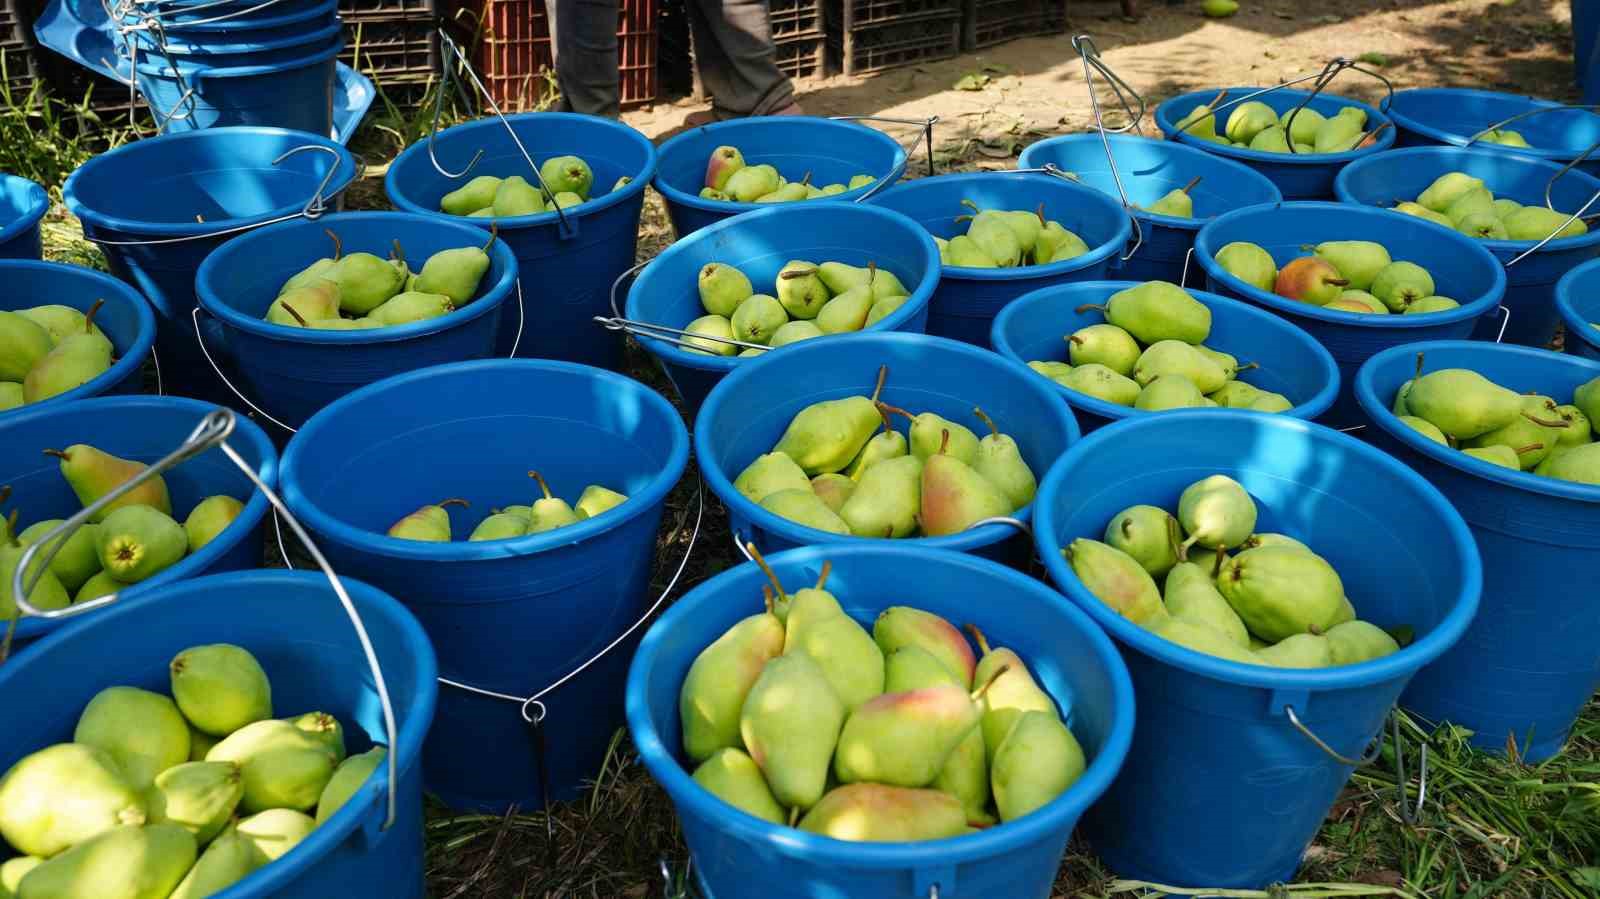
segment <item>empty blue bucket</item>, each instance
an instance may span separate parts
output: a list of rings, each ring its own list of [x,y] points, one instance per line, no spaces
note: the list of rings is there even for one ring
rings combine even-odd
[[[84,507],[61,474],[59,460],[43,454],[44,449],[62,449],[77,443],[89,444],[118,457],[151,464],[178,448],[214,406],[198,401],[172,397],[128,396],[102,397],[24,409],[0,417],[0,482],[14,488],[10,508],[20,511],[19,529],[41,520],[69,517]],[[122,592],[125,597],[144,595],[161,586],[205,574],[261,567],[263,556],[263,522],[270,504],[248,477],[219,449],[211,449],[164,473],[176,519],[181,522],[201,499],[223,493],[245,502],[245,509],[221,535],[177,563]],[[261,428],[239,416],[229,442],[266,484],[276,483],[278,456]],[[15,635],[24,642],[58,628],[63,620],[22,617]]]
[[[397,597],[417,615],[438,650],[443,678],[510,697],[533,697],[599,654],[597,661],[541,699],[548,748],[542,763],[553,800],[573,799],[600,770],[610,739],[623,722],[623,683],[637,632],[601,653],[633,627],[648,607],[657,533],[666,498],[686,467],[689,437],[677,412],[659,394],[623,375],[575,364],[540,360],[488,360],[439,366],[390,378],[349,394],[311,418],[291,442],[283,462],[284,496],[338,570],[376,584]],[[448,685],[426,747],[425,786],[452,807],[502,811],[511,806],[537,806],[541,795],[536,736],[526,723],[540,712],[534,704],[485,696]],[[628,494],[631,500],[605,514],[553,531],[501,541],[467,542],[463,539],[492,508],[537,499],[537,486],[525,473],[536,468],[569,503],[591,482]],[[457,542],[425,543],[387,537],[389,525],[419,507],[453,497],[470,500],[472,509],[450,508]]]
[[[283,222],[233,239],[208,256],[197,273],[196,289],[202,309],[222,322],[226,347],[251,401],[293,429],[326,405],[360,387],[396,374],[449,362],[493,356],[501,323],[500,306],[515,294],[516,262],[510,250],[498,239],[489,247],[490,263],[473,300],[446,316],[395,327],[347,331],[320,330],[276,325],[262,319],[283,281],[333,250],[327,230],[337,235],[345,253],[366,252],[385,257],[397,240],[416,270],[436,251],[486,243],[482,229],[440,218],[389,212],[359,212]]]
[[[667,140],[658,150],[660,162],[653,184],[665,199],[669,217],[679,240],[712,223],[746,212],[764,208],[767,204],[711,200],[700,197],[709,160],[716,147],[727,145],[739,148],[747,165],[773,164],[787,179],[798,181],[808,171],[812,185],[847,184],[854,175],[870,174],[879,181],[828,198],[840,202],[857,201],[898,181],[905,171],[908,157],[898,142],[886,134],[857,122],[798,116],[759,116],[732,120],[690,129]]]
[[[1249,166],[1274,182],[1286,200],[1326,199],[1332,197],[1335,176],[1347,163],[1389,148],[1396,140],[1393,127],[1385,128],[1377,137],[1373,146],[1337,153],[1306,154],[1269,152],[1234,146],[1224,146],[1179,130],[1177,124],[1195,107],[1212,102],[1218,90],[1204,90],[1179,95],[1160,104],[1155,111],[1155,122],[1166,137]],[[1356,107],[1367,113],[1366,132],[1373,132],[1390,119],[1384,113],[1366,103],[1320,92],[1305,106],[1330,118],[1346,107]],[[1299,106],[1311,93],[1286,87],[1251,98],[1272,108],[1279,116]],[[1236,87],[1228,89],[1224,102],[1258,91],[1260,87]],[[1243,103],[1231,106],[1219,113],[1220,124],[1225,125],[1227,115]]]
[[[1396,147],[1445,145],[1465,148],[1472,136],[1510,117],[1534,110],[1547,110],[1510,123],[1504,127],[1520,132],[1532,146],[1528,148],[1511,147],[1480,140],[1470,145],[1474,149],[1526,156],[1563,165],[1576,159],[1600,138],[1600,117],[1587,110],[1570,108],[1548,100],[1507,93],[1466,88],[1409,88],[1395,93],[1386,110],[1399,130]],[[1600,176],[1600,158],[1589,158],[1577,166],[1590,174]]]
[[[45,189],[33,182],[10,174],[0,174],[0,220],[6,223],[0,227],[0,258],[39,259],[42,255],[40,223],[50,205]]]
[[[1112,266],[1112,274],[1119,279],[1138,281],[1161,280],[1182,283],[1196,232],[1211,218],[1237,208],[1283,200],[1275,183],[1246,165],[1176,142],[1126,135],[1107,135],[1123,187],[1132,203],[1147,208],[1171,190],[1181,188],[1197,176],[1203,180],[1189,192],[1194,204],[1194,217],[1184,218],[1138,210],[1132,211],[1142,227],[1143,242],[1131,259]],[[1100,134],[1076,134],[1047,139],[1028,146],[1017,163],[1020,169],[1040,168],[1050,163],[1075,175],[1078,180],[1120,201],[1117,179],[1113,176]]]
[[[354,157],[341,145],[327,137],[279,128],[237,127],[167,135],[133,142],[90,159],[69,177],[62,191],[67,207],[81,220],[86,238],[102,247],[113,273],[142,292],[154,308],[158,320],[157,347],[166,391],[223,401],[230,396],[197,348],[192,311],[196,308],[195,277],[202,260],[226,240],[249,228],[294,217],[319,193],[319,185],[333,172],[321,196],[331,204],[357,174]],[[220,343],[221,327],[214,324],[205,337],[211,346]],[[320,148],[318,152],[297,152],[272,165],[284,153],[305,146]]]
[[[905,601],[957,624],[976,623],[994,644],[1016,650],[1045,691],[1054,698],[1091,764],[1065,794],[1026,817],[962,837],[917,843],[864,843],[841,841],[767,823],[727,805],[693,781],[682,760],[678,696],[684,678],[696,655],[739,619],[758,611],[765,577],[754,564],[744,564],[707,581],[681,599],[650,630],[636,654],[627,685],[628,723],[641,759],[673,800],[703,893],[710,899],[810,899],[851,896],[878,899],[991,899],[1048,899],[1070,834],[1086,808],[1098,799],[1120,767],[1133,732],[1134,700],[1126,669],[1109,640],[1089,619],[1040,582],[983,559],[929,548],[862,544],[803,548],[766,559],[784,583],[816,583],[824,562],[832,563],[828,586],[851,616],[868,625],[886,606]],[[975,600],[1004,596],[1004,607]]]
[[[927,411],[971,426],[977,434],[987,432],[971,411],[978,406],[1017,442],[1023,458],[1038,478],[1080,435],[1071,411],[1054,393],[1052,385],[1024,366],[960,342],[914,334],[879,332],[833,336],[801,342],[748,360],[722,380],[706,399],[694,423],[695,456],[707,483],[728,510],[730,528],[739,545],[752,541],[763,554],[811,544],[844,543],[893,547],[916,546],[963,551],[1014,564],[1026,564],[1031,550],[1016,524],[994,522],[949,536],[885,539],[842,536],[804,526],[766,510],[737,491],[732,482],[754,458],[772,449],[795,414],[815,402],[872,393],[880,365],[889,369],[881,400],[916,414]],[[1012,513],[1017,523],[1026,524],[1034,507],[1030,504]]]
[[[937,246],[924,228],[896,212],[859,204],[796,203],[765,207],[713,225],[675,242],[642,271],[627,295],[625,315],[631,320],[681,328],[705,313],[697,289],[699,269],[711,262],[729,263],[743,271],[761,293],[771,294],[778,271],[790,260],[836,261],[863,267],[871,262],[896,275],[912,294],[898,309],[868,329],[922,332],[927,324],[929,300],[939,283],[941,266]],[[639,343],[658,360],[692,417],[715,384],[747,358],[706,354],[687,350],[668,340],[639,336]]]
[[[0,299],[0,310],[13,311],[43,304],[61,304],[87,312],[97,300],[105,300],[93,321],[113,344],[113,364],[108,370],[87,383],[36,404],[20,407],[27,410],[102,394],[140,393],[143,389],[143,368],[157,335],[155,319],[143,297],[129,286],[103,273],[83,267],[41,261],[0,259],[0,279],[7,287]],[[21,409],[0,413],[1,418]]]
[[[1565,348],[1567,352],[1600,361],[1600,329],[1594,326],[1600,322],[1600,259],[1595,259],[1573,268],[1556,284],[1555,303],[1565,325]]]
[[[1400,346],[1375,355],[1358,373],[1354,389],[1372,425],[1370,437],[1435,485],[1464,516],[1483,558],[1484,586],[1481,611],[1461,643],[1415,679],[1404,699],[1405,706],[1434,721],[1450,721],[1473,731],[1472,743],[1487,751],[1504,753],[1511,739],[1527,761],[1543,761],[1559,752],[1571,727],[1600,682],[1600,649],[1592,638],[1600,619],[1586,576],[1600,560],[1600,486],[1567,482],[1498,467],[1420,437],[1388,411],[1400,386],[1416,374],[1416,353],[1424,353],[1426,370],[1466,367],[1514,390],[1539,392],[1567,403],[1576,387],[1600,375],[1600,363],[1531,348],[1462,341],[1441,341]],[[1421,540],[1406,543],[1415,552]]]
[[[1439,176],[1451,171],[1462,171],[1482,179],[1496,197],[1507,197],[1524,204],[1544,204],[1546,186],[1562,167],[1552,162],[1482,150],[1467,150],[1450,147],[1417,147],[1381,154],[1351,165],[1340,175],[1336,188],[1341,202],[1389,207],[1398,201],[1413,200]],[[1553,300],[1555,283],[1571,268],[1600,254],[1600,230],[1591,229],[1587,234],[1552,241],[1522,260],[1511,263],[1539,241],[1476,240],[1507,266],[1504,303],[1510,323],[1497,316],[1481,320],[1474,337],[1493,341],[1504,327],[1505,341],[1543,347],[1551,340],[1560,317]],[[1555,209],[1576,212],[1600,191],[1600,179],[1573,170],[1553,183],[1550,194]]]
[[[935,236],[946,239],[966,232],[966,226],[954,218],[971,212],[960,201],[969,199],[984,209],[1032,210],[1042,204],[1045,217],[1080,235],[1090,251],[1073,259],[1043,265],[993,269],[945,266],[929,308],[927,333],[986,347],[993,319],[1006,304],[1032,290],[1060,283],[1104,279],[1132,233],[1131,219],[1118,201],[1093,188],[1050,175],[1036,173],[990,172],[951,174],[909,181],[870,198],[869,203],[899,212],[915,220]]]
[[[1178,886],[1256,888],[1290,880],[1353,769],[1317,746],[1309,733],[1352,760],[1380,734],[1387,714],[1413,676],[1459,640],[1476,611],[1482,582],[1478,551],[1463,520],[1440,493],[1409,468],[1355,438],[1294,418],[1229,410],[1201,410],[1140,417],[1097,431],[1073,447],[1053,468],[1040,489],[1034,536],[1052,580],[1119,643],[1133,679],[1139,711],[1134,743],[1122,773],[1084,820],[1084,832],[1096,854],[1118,875]],[[1100,539],[1107,521],[1129,506],[1143,502],[1174,510],[1184,487],[1215,472],[1233,477],[1249,491],[1259,508],[1258,529],[1300,538],[1337,568],[1361,617],[1385,628],[1410,626],[1417,640],[1394,655],[1352,666],[1298,670],[1242,664],[1199,653],[1156,636],[1115,613],[1086,589],[1057,550],[1079,537]]]
[[[1260,367],[1240,372],[1237,379],[1286,396],[1295,407],[1282,414],[1312,420],[1326,412],[1339,394],[1340,372],[1328,350],[1291,322],[1242,302],[1192,289],[1189,293],[1211,310],[1211,332],[1205,346],[1234,355],[1242,364],[1253,362]],[[1077,310],[1086,304],[1103,305],[1112,294],[1138,285],[1128,281],[1098,281],[1054,286],[1025,295],[1005,308],[995,322],[990,341],[998,354],[1022,363],[1040,360],[1066,361],[1069,348],[1064,337],[1083,327],[1104,322],[1106,316],[1094,309]],[[1085,433],[1119,420],[1157,414],[1114,404],[1068,388],[1037,375],[1069,404]]]
[[[333,33],[332,40],[308,51],[303,48],[293,57],[258,64],[254,62],[218,67],[180,63],[177,71],[161,56],[136,66],[138,86],[142,95],[164,123],[163,132],[168,134],[230,126],[259,126],[294,129],[317,135],[332,134],[336,64],[343,42],[341,34]]]
[[[318,899],[341,895],[380,895],[397,899],[423,899],[423,805],[418,757],[435,708],[437,671],[433,651],[416,620],[392,598],[365,584],[343,579],[380,666],[395,716],[397,740],[390,740],[374,679],[351,621],[322,573],[251,571],[199,578],[119,601],[82,622],[32,646],[0,668],[0,688],[9,695],[37,697],[36,701],[14,703],[7,716],[6,742],[0,748],[0,771],[45,745],[70,740],[77,713],[100,689],[123,684],[163,693],[170,691],[169,662],[190,646],[225,642],[244,647],[258,659],[270,679],[275,712],[288,716],[318,709],[338,717],[352,755],[377,744],[389,745],[399,772],[395,823],[386,829],[389,780],[386,764],[335,813],[286,855],[212,896],[216,899]]]
[[[593,323],[593,317],[609,313],[611,287],[636,261],[636,243],[646,185],[656,172],[656,152],[649,140],[628,125],[597,117],[568,113],[531,113],[507,117],[536,165],[558,155],[579,154],[594,172],[590,202],[565,210],[565,226],[555,212],[504,218],[470,218],[449,216],[439,210],[439,198],[477,175],[524,175],[533,185],[538,183],[499,119],[483,119],[452,127],[407,148],[390,166],[384,185],[390,200],[402,211],[452,219],[488,229],[492,221],[516,257],[531,321],[537,325],[523,333],[518,356],[559,359],[615,369],[622,364],[622,341]],[[505,317],[517,313],[506,307],[498,354],[509,354],[516,330]],[[447,168],[465,168],[480,152],[483,157],[460,177],[449,178],[436,171],[430,152]],[[609,190],[622,175],[632,180],[620,190]]]
[[[1428,338],[1463,338],[1471,334],[1479,319],[1494,308],[1506,291],[1505,269],[1477,240],[1408,215],[1345,204],[1301,202],[1253,207],[1225,214],[1204,227],[1196,239],[1196,260],[1205,272],[1207,290],[1263,306],[1296,324],[1329,350],[1340,369],[1342,390],[1324,421],[1339,428],[1363,421],[1349,387],[1359,366],[1374,353],[1389,346]],[[1326,309],[1280,296],[1249,285],[1225,271],[1214,259],[1215,253],[1233,241],[1251,241],[1269,251],[1279,268],[1292,259],[1310,253],[1302,247],[1327,240],[1372,240],[1387,246],[1395,258],[1415,262],[1431,272],[1438,294],[1457,299],[1461,308],[1426,314],[1365,314]]]

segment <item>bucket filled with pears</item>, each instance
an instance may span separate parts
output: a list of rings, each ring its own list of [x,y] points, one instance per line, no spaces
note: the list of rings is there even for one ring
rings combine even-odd
[[[1600,125],[1588,110],[1521,94],[1465,88],[1428,87],[1398,90],[1386,106],[1399,131],[1396,147],[1445,145],[1465,148],[1475,137],[1472,147],[1534,157],[1561,165],[1578,159],[1577,167],[1591,174],[1600,174],[1600,160],[1578,158],[1600,137]],[[1506,127],[1483,133],[1491,126],[1519,115],[1524,116]]]
[[[1261,306],[1295,324],[1328,349],[1340,369],[1342,389],[1325,422],[1340,427],[1363,423],[1349,386],[1359,366],[1376,351],[1419,339],[1466,338],[1497,305],[1506,290],[1506,269],[1479,241],[1408,216],[1351,204],[1302,202],[1250,207],[1220,216],[1202,229],[1196,240],[1196,260],[1206,274],[1207,290]]]
[[[800,116],[740,118],[686,131],[661,144],[654,186],[662,195],[679,240],[706,226],[769,203],[821,199],[854,201],[899,180],[907,164],[907,154],[892,136],[861,123]]]
[[[1044,381],[1022,366],[957,342],[924,336],[884,334],[816,341],[781,352],[725,378],[704,405],[695,427],[696,455],[711,488],[727,506],[734,535],[769,552],[794,546],[857,540],[894,540],[974,552],[1004,561],[1025,561],[1025,540],[1016,539],[1031,512],[1038,476],[1079,434],[1070,410]],[[774,401],[776,384],[785,385],[781,400]]]
[[[1386,207],[1461,232],[1481,244],[1506,266],[1505,313],[1480,320],[1473,338],[1504,341],[1542,347],[1550,342],[1561,319],[1555,300],[1556,284],[1565,274],[1600,253],[1600,231],[1592,231],[1584,219],[1571,217],[1600,193],[1600,178],[1544,160],[1489,150],[1448,147],[1413,147],[1385,153],[1354,164],[1341,173],[1335,187],[1342,202]]]
[[[0,276],[9,284],[5,311],[0,311],[0,412],[50,401],[74,400],[105,393],[137,393],[143,390],[143,367],[155,339],[155,320],[146,300],[133,288],[105,274],[77,266],[27,260],[0,260]]]
[[[1397,347],[1374,356],[1359,372],[1355,387],[1374,443],[1388,450],[1440,489],[1463,514],[1483,555],[1484,597],[1477,619],[1461,643],[1413,681],[1405,704],[1433,722],[1447,720],[1471,730],[1473,744],[1489,752],[1504,752],[1513,744],[1523,759],[1540,762],[1560,751],[1576,718],[1590,700],[1599,653],[1589,636],[1600,623],[1590,590],[1572,585],[1570,573],[1591,571],[1600,561],[1600,445],[1593,437],[1600,410],[1600,362],[1536,349],[1471,341],[1437,341]]]
[[[292,429],[349,391],[391,375],[446,362],[494,356],[501,329],[519,325],[516,308],[509,323],[501,312],[508,300],[515,307],[516,259],[496,232],[434,218],[390,212],[360,212],[281,223],[236,238],[215,251],[201,266],[195,283],[202,308],[222,322],[226,344],[245,396]]]
[[[335,895],[353,877],[385,896],[422,897],[420,743],[432,717],[437,673],[431,649],[417,624],[396,601],[361,583],[343,582],[382,671],[387,696],[380,701],[358,637],[323,573],[256,571],[200,578],[117,604],[0,667],[0,684],[10,696],[47,691],[53,700],[8,710],[6,744],[0,748],[0,846],[9,859],[0,865],[0,888],[16,899],[201,899],[208,896],[303,897]],[[390,763],[400,776],[390,823]],[[294,626],[284,626],[284,602],[295,606]],[[385,726],[383,704],[393,708],[395,731]],[[118,658],[114,671],[102,663],[112,646]]]
[[[1294,324],[1245,303],[1159,281],[1144,282],[1106,281],[1061,285],[1030,293],[1007,306],[996,320],[990,340],[998,353],[1027,365],[1056,386],[1086,431],[1137,413],[1186,408],[1239,408],[1313,419],[1325,412],[1338,394],[1339,372],[1329,352]]]
[[[1110,869],[1125,877],[1184,887],[1258,889],[1291,879],[1326,815],[1412,677],[1462,638],[1478,606],[1481,568],[1477,547],[1460,515],[1437,489],[1391,456],[1350,436],[1289,417],[1220,410],[1139,417],[1087,436],[1056,463],[1040,487],[1034,540],[1054,583],[1118,642],[1133,677],[1140,716],[1125,772],[1085,819],[1085,836]],[[1214,826],[1200,829],[1184,815],[1150,815],[1155,806],[1205,813]],[[1373,545],[1407,547],[1374,560]]]
[[[219,449],[211,449],[134,488],[73,531],[51,538],[59,546],[53,558],[45,562],[48,545],[35,552],[28,575],[38,577],[27,599],[37,609],[58,610],[112,593],[133,597],[165,584],[206,573],[258,567],[262,560],[261,526],[269,503]],[[188,399],[157,397],[103,397],[16,413],[0,425],[0,489],[10,496],[0,507],[0,631],[21,613],[13,593],[12,577],[25,549],[40,542],[67,519],[145,470],[146,466],[176,449],[214,406]],[[277,456],[265,434],[250,421],[238,420],[229,443],[267,484],[276,482]],[[31,641],[58,627],[62,620],[23,616],[16,623],[15,640]]]
[[[680,338],[654,331],[639,336],[640,345],[655,356],[690,410],[697,410],[708,393],[726,374],[754,357],[804,341],[863,331],[923,331],[940,270],[936,246],[923,230],[900,214],[862,204],[796,203],[740,215],[681,238],[645,267],[628,291],[625,318],[688,332]]]
[[[731,899],[833,895],[905,897],[982,895],[1046,899],[1076,820],[1116,773],[1133,729],[1131,687],[1111,643],[1088,619],[1039,582],[987,560],[927,547],[864,545],[799,548],[726,571],[680,599],[644,638],[629,672],[628,723],[641,758],[674,802],[704,890]],[[973,596],[1006,595],[1004,614],[981,615]]]

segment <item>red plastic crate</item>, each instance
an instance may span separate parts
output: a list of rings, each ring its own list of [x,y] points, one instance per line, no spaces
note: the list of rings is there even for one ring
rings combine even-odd
[[[496,102],[509,111],[533,107],[543,95],[546,73],[552,66],[551,39],[543,0],[483,0],[474,10],[479,20],[481,34],[474,57],[479,73]],[[624,0],[618,22],[620,98],[623,107],[645,105],[657,98],[657,0]]]

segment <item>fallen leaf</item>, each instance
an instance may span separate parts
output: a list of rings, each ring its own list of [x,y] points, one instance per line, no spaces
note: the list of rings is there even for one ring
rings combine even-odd
[[[1571,872],[1573,881],[1581,886],[1600,888],[1600,868],[1592,867],[1578,867]]]
[[[990,76],[980,73],[969,73],[964,75],[954,83],[954,89],[965,91],[982,91],[990,80]]]
[[[1381,53],[1369,51],[1364,53],[1357,57],[1357,61],[1380,67],[1385,67],[1389,65],[1389,60],[1387,56]]]
[[[1400,888],[1404,882],[1403,876],[1400,872],[1389,869],[1382,869],[1361,874],[1356,878],[1357,882],[1394,888]]]

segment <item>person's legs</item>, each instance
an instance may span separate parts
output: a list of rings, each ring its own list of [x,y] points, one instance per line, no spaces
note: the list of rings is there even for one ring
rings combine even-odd
[[[720,118],[788,113],[796,111],[793,86],[789,78],[776,66],[767,0],[687,0],[695,58],[703,85],[713,97],[715,117]]]
[[[545,0],[556,74],[562,96],[559,108],[582,113],[613,118],[619,115],[620,79],[617,34],[619,15],[618,0]]]

